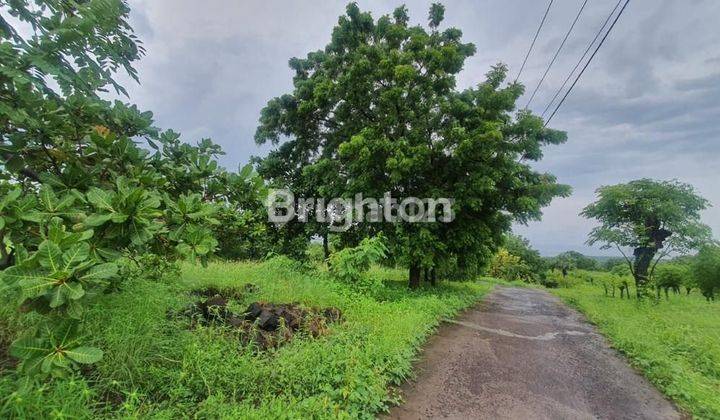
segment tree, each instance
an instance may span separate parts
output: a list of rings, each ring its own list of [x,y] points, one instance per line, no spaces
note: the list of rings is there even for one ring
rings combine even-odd
[[[213,234],[219,211],[236,207],[236,191],[227,191],[228,186],[250,185],[241,191],[261,192],[262,182],[251,176],[232,175],[220,168],[215,158],[223,152],[207,138],[194,146],[182,143],[177,133],[155,129],[150,112],[142,112],[132,105],[102,100],[99,95],[109,89],[126,92],[113,78],[120,69],[137,79],[133,64],[142,54],[142,48],[127,21],[129,9],[124,0],[59,1],[55,0],[18,1],[0,4],[0,262],[0,290],[22,311],[42,315],[10,346],[10,354],[21,359],[20,370],[28,374],[64,375],[78,364],[93,363],[103,356],[101,350],[82,345],[74,334],[80,327],[86,306],[95,297],[109,291],[130,272],[130,268],[145,268],[144,257],[157,257],[164,262],[184,258],[206,262],[219,244]]]
[[[684,253],[697,248],[710,239],[710,229],[700,222],[700,211],[708,207],[708,202],[696,194],[692,186],[676,181],[656,181],[648,179],[642,179],[623,184],[602,187],[597,190],[598,200],[586,207],[581,213],[584,217],[597,219],[601,225],[593,229],[589,236],[588,244],[601,243],[603,249],[615,247],[621,252],[629,266],[634,277],[639,299],[648,293],[646,288],[657,264],[662,258],[674,252]],[[633,261],[622,249],[630,247],[633,251]]]
[[[569,269],[572,268],[584,270],[595,270],[598,268],[598,264],[596,260],[590,257],[588,257],[576,251],[567,251],[556,256],[555,259],[559,268],[565,267]]]
[[[260,162],[258,171],[275,185],[289,187],[297,194],[312,197],[353,197],[360,192],[366,197],[382,198],[386,191],[400,200],[407,198],[453,198],[454,221],[450,223],[370,223],[357,219],[348,231],[337,234],[344,245],[355,245],[361,238],[383,233],[392,255],[408,265],[410,287],[419,286],[421,269],[452,265],[462,268],[481,266],[491,258],[514,221],[524,222],[541,217],[540,209],[554,197],[569,194],[569,187],[557,183],[553,175],[535,172],[529,164],[542,158],[541,146],[565,142],[566,134],[545,127],[541,119],[524,110],[511,115],[524,88],[518,83],[503,84],[508,70],[503,64],[493,67],[482,84],[458,92],[455,81],[467,58],[475,54],[475,45],[462,42],[462,32],[455,28],[439,30],[445,7],[435,3],[430,10],[429,29],[408,24],[408,11],[404,6],[376,20],[352,2],[333,30],[331,41],[324,49],[289,61],[294,73],[292,93],[272,99],[262,111],[255,139],[259,143],[286,141]],[[309,222],[307,235],[325,235],[328,226]]]
[[[510,281],[520,280],[527,282],[533,281],[535,273],[531,269],[520,257],[511,253],[506,248],[500,248],[491,260],[489,265],[488,272],[489,276]]]
[[[680,288],[684,285],[688,285],[687,277],[689,276],[688,269],[686,266],[672,263],[665,263],[658,265],[653,279],[656,289],[658,298],[659,298],[661,289],[664,289],[666,299],[668,299],[668,291],[672,289],[676,294],[680,294]]]
[[[505,235],[503,248],[506,249],[509,254],[519,257],[523,264],[527,266],[530,272],[530,280],[539,280],[544,276],[546,268],[545,262],[538,251],[532,247],[529,241],[525,238],[521,236],[512,234]]]
[[[715,300],[715,292],[720,289],[720,247],[716,245],[706,245],[701,248],[692,266],[692,272],[695,279],[695,283],[703,295],[709,301]]]

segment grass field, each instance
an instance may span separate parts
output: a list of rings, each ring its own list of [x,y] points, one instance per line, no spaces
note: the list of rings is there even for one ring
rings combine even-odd
[[[18,392],[14,371],[0,364],[0,418],[106,417],[209,418],[366,418],[384,410],[396,398],[391,385],[401,383],[411,373],[411,364],[418,349],[440,320],[475,302],[493,286],[487,283],[442,283],[437,289],[406,290],[405,271],[374,269],[369,274],[383,278],[385,285],[370,296],[358,294],[332,281],[322,271],[302,269],[289,260],[275,259],[264,263],[215,263],[206,268],[184,265],[181,278],[158,282],[139,280],[124,284],[122,292],[108,295],[89,313],[86,332],[91,342],[105,350],[105,358],[90,370],[73,377],[52,382],[28,392]],[[260,353],[240,343],[222,327],[199,327],[190,331],[167,317],[167,310],[181,308],[194,300],[190,290],[213,285],[242,289],[247,282],[256,285],[258,290],[233,303],[240,312],[252,301],[298,302],[309,307],[335,306],[343,311],[344,322],[331,325],[329,334],[316,338],[297,338],[278,349]],[[0,343],[8,341],[23,328],[12,311],[0,307]]]
[[[571,287],[555,289],[554,293],[586,314],[612,342],[613,346],[628,356],[634,366],[641,370],[654,384],[680,406],[697,418],[720,419],[720,303],[708,303],[699,294],[694,293],[689,296],[670,294],[669,300],[662,299],[657,303],[639,303],[635,300],[606,297],[600,286],[578,283]]]

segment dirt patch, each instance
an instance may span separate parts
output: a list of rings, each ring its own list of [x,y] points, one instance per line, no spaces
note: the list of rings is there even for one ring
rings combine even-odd
[[[232,311],[229,306],[231,299],[237,300],[242,297],[242,292],[210,288],[192,293],[202,298],[179,311],[169,311],[168,318],[189,320],[189,328],[194,328],[200,325],[224,326],[237,333],[242,345],[255,345],[260,351],[278,347],[289,342],[298,334],[316,338],[328,333],[328,325],[342,320],[342,312],[336,308],[306,308],[297,303],[276,304],[267,302],[257,301],[250,304],[245,311],[238,313]]]

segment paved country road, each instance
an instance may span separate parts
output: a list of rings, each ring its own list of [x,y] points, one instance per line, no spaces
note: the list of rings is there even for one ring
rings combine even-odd
[[[419,376],[401,390],[406,402],[392,411],[387,418],[404,419],[450,418],[463,419],[678,419],[682,416],[649,382],[633,370],[582,315],[566,306],[557,298],[544,291],[533,289],[498,287],[479,306],[453,321],[448,321],[429,342],[417,367]]]

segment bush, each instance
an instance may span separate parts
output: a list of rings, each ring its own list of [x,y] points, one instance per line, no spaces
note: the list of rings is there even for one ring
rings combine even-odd
[[[378,263],[386,257],[388,250],[383,241],[383,237],[380,235],[375,237],[363,239],[357,247],[345,248],[330,255],[330,273],[337,279],[352,286],[357,290],[369,292],[374,292],[383,285],[377,277],[367,275],[367,272],[371,265]]]

